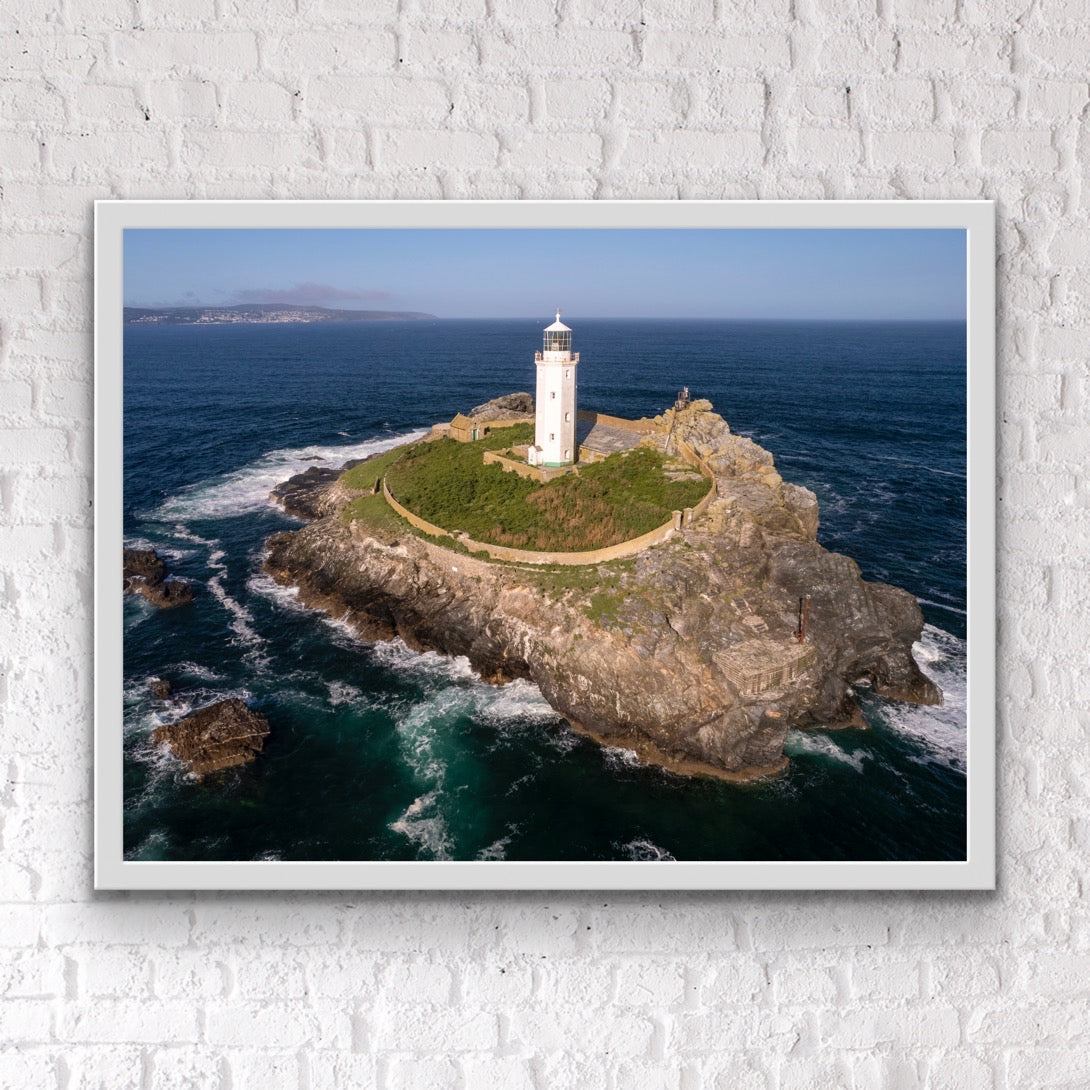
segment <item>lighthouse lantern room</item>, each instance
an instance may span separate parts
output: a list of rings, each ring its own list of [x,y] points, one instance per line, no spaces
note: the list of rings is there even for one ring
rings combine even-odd
[[[571,352],[571,329],[560,321],[560,311],[557,310],[555,322],[544,330],[543,350],[535,355],[537,369],[535,447],[531,452],[531,459],[544,466],[562,466],[574,464],[576,457],[576,373],[580,354]]]

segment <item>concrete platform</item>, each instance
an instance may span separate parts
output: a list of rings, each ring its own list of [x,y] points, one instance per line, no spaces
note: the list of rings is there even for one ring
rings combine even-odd
[[[577,425],[577,441],[579,446],[604,457],[616,453],[637,448],[648,435],[638,432],[609,425],[599,422],[579,421]]]

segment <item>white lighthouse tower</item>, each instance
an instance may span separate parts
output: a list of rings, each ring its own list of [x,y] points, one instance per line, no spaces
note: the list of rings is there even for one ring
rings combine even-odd
[[[560,312],[558,308],[555,322],[544,330],[543,350],[536,353],[537,378],[536,397],[535,462],[545,466],[561,466],[574,464],[576,457],[576,373],[580,354],[571,352],[571,329],[560,321]]]

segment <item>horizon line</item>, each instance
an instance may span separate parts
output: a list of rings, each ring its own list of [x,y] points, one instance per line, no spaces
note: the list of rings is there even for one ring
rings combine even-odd
[[[906,322],[940,321],[955,322],[967,322],[967,316],[900,316],[896,315],[862,316],[845,315],[829,316],[795,315],[758,316],[726,315],[637,315],[586,314],[575,317],[565,315],[566,319],[578,321],[729,321],[800,322],[887,322],[891,321]],[[408,319],[416,322],[429,320],[456,321],[548,321],[547,316],[533,315],[462,315],[452,316],[412,310],[399,311],[380,308],[352,308],[324,306],[316,304],[260,303],[234,304],[183,304],[162,306],[138,303],[123,303],[123,308],[159,311],[207,309],[230,309],[237,306],[299,307],[314,310],[337,311],[345,313],[425,313],[429,317]]]

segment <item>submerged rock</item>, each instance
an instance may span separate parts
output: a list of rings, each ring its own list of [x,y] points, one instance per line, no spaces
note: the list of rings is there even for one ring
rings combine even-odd
[[[148,688],[151,693],[156,699],[163,700],[169,699],[172,694],[172,687],[171,682],[167,679],[159,677],[154,677],[149,679],[148,684]]]
[[[193,588],[187,581],[169,575],[165,560],[153,549],[125,549],[123,556],[123,588],[126,593],[138,593],[154,605],[161,608],[172,608],[189,603],[193,598]]]
[[[261,751],[270,729],[267,719],[251,709],[239,698],[230,698],[205,707],[176,722],[158,727],[153,733],[154,742],[168,746],[175,757],[186,765],[198,779],[212,772],[252,762]]]
[[[466,656],[483,679],[496,682],[529,677],[571,725],[606,744],[635,750],[643,761],[676,770],[746,780],[784,768],[783,743],[790,726],[861,724],[852,686],[863,682],[882,696],[927,703],[941,702],[941,692],[918,668],[910,649],[922,630],[922,613],[913,595],[893,587],[864,581],[855,562],[817,544],[818,504],[812,491],[782,482],[770,453],[749,439],[735,436],[707,402],[697,402],[656,422],[713,470],[717,495],[704,514],[666,542],[635,557],[557,579],[547,570],[493,563],[456,553],[408,531],[368,529],[337,514],[336,484],[328,492],[334,512],[298,531],[269,538],[267,569],[278,582],[298,585],[302,602],[346,618],[365,639],[402,638],[410,647]],[[800,599],[810,596],[805,641],[799,641]]]

